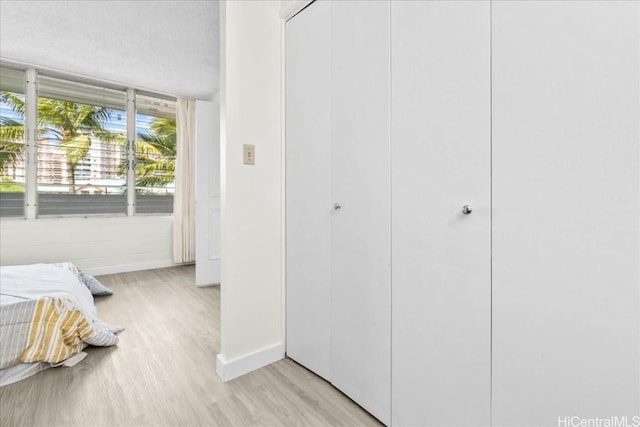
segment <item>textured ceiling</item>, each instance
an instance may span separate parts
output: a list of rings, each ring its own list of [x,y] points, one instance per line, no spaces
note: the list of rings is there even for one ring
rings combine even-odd
[[[36,65],[174,95],[208,100],[217,93],[219,85],[219,34],[218,1],[210,0],[155,1],[135,0],[126,1],[104,0],[64,1],[0,0],[0,58]]]

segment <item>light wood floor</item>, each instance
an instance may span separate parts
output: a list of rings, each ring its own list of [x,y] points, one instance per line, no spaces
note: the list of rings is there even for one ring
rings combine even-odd
[[[194,268],[188,266],[102,276],[100,280],[116,292],[113,296],[96,298],[99,316],[105,322],[126,327],[116,348],[87,348],[88,357],[75,367],[49,369],[21,382],[0,388],[0,425],[5,426],[315,426],[381,426],[376,420],[326,382],[290,360],[286,359],[226,383],[221,382],[215,373],[215,357],[219,350],[219,308],[220,296],[218,287],[199,288],[194,286]]]

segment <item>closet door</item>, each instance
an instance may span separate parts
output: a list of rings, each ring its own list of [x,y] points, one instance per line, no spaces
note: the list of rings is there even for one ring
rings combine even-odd
[[[331,131],[330,8],[330,3],[322,1],[312,4],[286,23],[286,238],[287,264],[286,268],[287,355],[326,379],[330,379],[330,313],[331,249]]]
[[[627,416],[631,426],[632,416],[640,414],[640,255],[639,251],[640,69],[640,3],[636,1],[517,1],[493,3],[493,420],[495,426],[557,426],[564,417],[578,416],[584,418]]]
[[[391,1],[392,75],[391,137],[392,141],[392,320],[392,403],[393,426],[485,426],[490,424],[491,257],[490,138],[490,7],[489,1]],[[471,212],[463,213],[463,205],[471,206]]]
[[[390,408],[390,254],[389,173],[389,3],[385,1],[332,1],[332,85],[331,89],[332,145],[332,201],[340,206],[334,210],[332,225],[331,350],[331,379],[333,384],[379,419],[388,424]]]

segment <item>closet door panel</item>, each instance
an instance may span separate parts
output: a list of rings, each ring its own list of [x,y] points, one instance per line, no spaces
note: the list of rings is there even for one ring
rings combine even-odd
[[[287,355],[326,379],[330,379],[330,322],[331,214],[331,171],[330,36],[330,2],[315,2],[286,23],[286,198],[287,302]]]
[[[640,414],[640,310],[639,193],[640,3],[636,1],[573,1],[531,2],[495,2],[493,6],[493,348],[493,420],[495,426],[557,426],[561,417],[579,416],[583,418],[629,416]]]
[[[491,321],[490,222],[491,212],[490,189],[490,5],[488,1],[393,1],[391,5],[392,73],[391,135],[392,143],[392,326],[392,414],[394,426],[485,426],[490,424],[490,353]],[[471,205],[473,211],[467,215],[461,212],[465,204]]]
[[[332,2],[332,188],[334,202],[342,207],[334,211],[332,225],[332,301],[331,326],[332,336],[331,359],[333,384],[379,419],[388,424],[390,407],[390,271],[389,162],[389,5],[387,1],[364,2],[358,1]]]

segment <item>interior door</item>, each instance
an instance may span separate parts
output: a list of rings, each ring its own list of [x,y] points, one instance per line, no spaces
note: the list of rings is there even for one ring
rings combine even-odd
[[[332,74],[331,95],[332,143],[331,179],[333,203],[337,204],[333,212],[332,224],[331,329],[331,375],[333,384],[379,419],[388,424],[390,419],[390,280],[389,137],[389,3],[385,1],[341,1],[331,2],[332,14],[331,70]]]
[[[331,112],[330,3],[322,1],[313,3],[286,23],[286,255],[286,273],[287,355],[326,379],[330,380],[330,347],[331,215]]]
[[[495,426],[556,426],[571,415],[585,418],[629,416],[640,414],[640,255],[639,251],[640,71],[640,3],[636,1],[518,1],[493,3],[493,410]]]
[[[219,104],[205,101],[196,101],[196,199],[196,268],[196,285],[220,284],[220,143],[219,120]]]
[[[491,278],[491,229],[490,26],[490,1],[391,1],[392,77],[391,117],[392,161],[392,372],[393,426],[487,426],[490,422]]]

